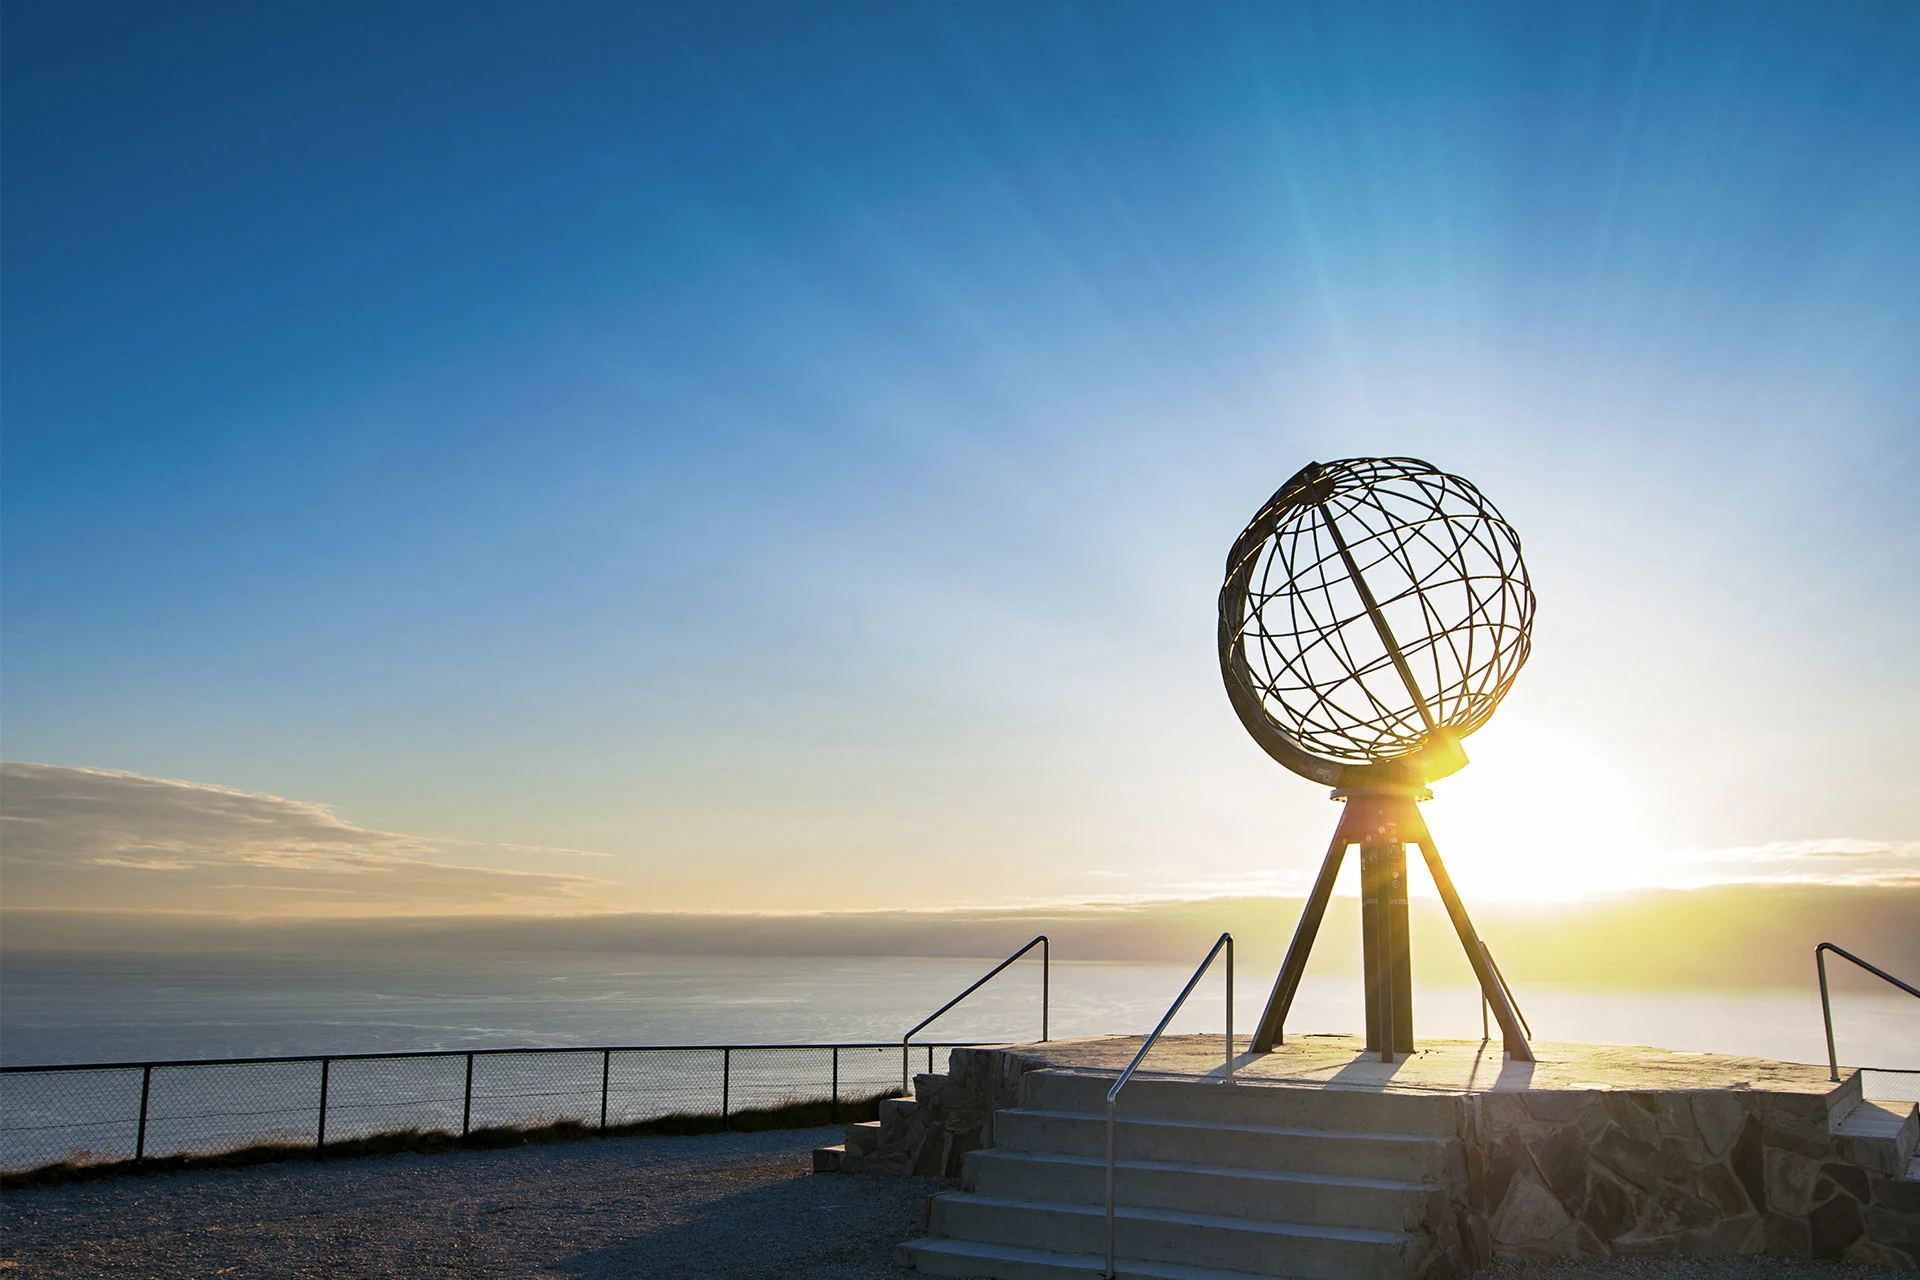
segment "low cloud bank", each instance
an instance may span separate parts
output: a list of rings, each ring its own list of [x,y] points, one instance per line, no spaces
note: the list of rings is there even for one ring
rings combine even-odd
[[[181,951],[279,955],[636,954],[802,956],[930,956],[999,958],[1039,932],[1050,935],[1055,960],[1193,964],[1220,931],[1234,931],[1245,966],[1277,968],[1301,912],[1299,899],[1242,898],[1078,908],[783,915],[715,914],[628,914],[565,917],[258,921],[153,914],[9,911],[0,927],[8,951]],[[1834,940],[1899,975],[1920,976],[1920,888],[1732,885],[1699,890],[1650,892],[1601,902],[1531,909],[1502,904],[1469,907],[1511,981],[1626,988],[1811,988],[1814,944]],[[1436,902],[1413,903],[1415,968],[1423,981],[1469,983],[1471,975],[1445,915]],[[1315,949],[1312,972],[1351,973],[1358,968],[1358,903],[1336,897]],[[1873,985],[1843,973],[1843,990]]]

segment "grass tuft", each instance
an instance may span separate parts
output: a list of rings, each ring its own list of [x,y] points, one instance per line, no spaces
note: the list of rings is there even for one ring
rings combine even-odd
[[[685,1136],[726,1132],[752,1132],[804,1128],[877,1119],[879,1101],[894,1094],[890,1091],[837,1103],[808,1101],[734,1111],[724,1118],[717,1114],[672,1114],[638,1122],[601,1128],[569,1119],[533,1127],[496,1127],[476,1129],[463,1136],[437,1130],[403,1129],[327,1144],[323,1152],[310,1145],[266,1143],[210,1155],[181,1155],[95,1163],[55,1162],[25,1171],[0,1174],[0,1189],[14,1190],[122,1177],[240,1167],[297,1160],[336,1160],[385,1156],[404,1153],[435,1154],[459,1150],[486,1150],[632,1136]]]

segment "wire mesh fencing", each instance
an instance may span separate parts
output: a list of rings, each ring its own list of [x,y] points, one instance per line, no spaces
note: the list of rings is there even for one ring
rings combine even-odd
[[[614,1129],[677,1117],[728,1119],[742,1112],[863,1101],[898,1088],[903,1066],[932,1071],[939,1044],[853,1044],[693,1046],[489,1050],[0,1069],[0,1172],[17,1173],[59,1164],[88,1165],[179,1156],[211,1156],[258,1148],[326,1148],[393,1134],[440,1134],[459,1138],[489,1130],[528,1130],[569,1123],[590,1129]]]
[[[1875,1068],[1867,1068],[1862,1071],[1862,1094],[1869,1099],[1898,1102],[1920,1102],[1920,1070]]]

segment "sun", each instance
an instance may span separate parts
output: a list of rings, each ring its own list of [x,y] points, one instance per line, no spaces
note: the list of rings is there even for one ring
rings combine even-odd
[[[1466,900],[1564,901],[1627,891],[1647,885],[1656,869],[1645,802],[1627,767],[1572,735],[1524,721],[1500,723],[1466,741],[1472,763],[1467,769],[1434,785],[1434,798],[1421,809]],[[1433,892],[1422,875],[1414,874],[1414,892]]]

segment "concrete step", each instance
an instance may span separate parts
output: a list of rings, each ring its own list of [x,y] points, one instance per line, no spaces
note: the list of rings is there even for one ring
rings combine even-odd
[[[1260,1221],[1404,1231],[1418,1230],[1441,1193],[1438,1189],[1402,1182],[1181,1163],[1123,1160],[1115,1164],[1115,1198],[1118,1205],[1212,1214]],[[1104,1213],[1106,1169],[1104,1158],[992,1150],[968,1153],[961,1185],[967,1191],[1002,1199],[1099,1206]]]
[[[1920,1148],[1920,1109],[1912,1102],[1862,1099],[1831,1127],[1838,1152],[1855,1163],[1886,1176],[1901,1177]]]
[[[914,1113],[918,1105],[917,1099],[902,1096],[882,1099],[878,1104],[878,1122],[884,1126],[890,1122],[901,1122]]]
[[[1462,1160],[1458,1139],[1388,1133],[1345,1132],[1260,1125],[1238,1125],[1122,1116],[1116,1123],[1116,1156],[1123,1159],[1170,1161],[1445,1185],[1452,1172],[1451,1165]],[[998,1111],[993,1119],[996,1148],[1105,1158],[1105,1117],[1082,1113],[1021,1108]]]
[[[1265,1222],[1227,1216],[1123,1205],[1116,1212],[1116,1256],[1130,1259],[1317,1280],[1402,1280],[1410,1274],[1425,1241],[1409,1233],[1356,1228]],[[1023,1201],[956,1191],[938,1196],[933,1201],[930,1230],[953,1239],[1067,1253],[1104,1254],[1106,1214],[1101,1206]]]
[[[1104,1275],[1105,1254],[1076,1254],[927,1236],[903,1246],[901,1251],[920,1274],[984,1278],[988,1280],[1083,1280]],[[1253,1280],[1255,1274],[1163,1262],[1148,1262],[1116,1258],[1116,1280]]]
[[[1135,1076],[1119,1099],[1119,1114],[1128,1116],[1371,1133],[1392,1133],[1447,1137],[1459,1132],[1461,1098],[1456,1095],[1382,1092],[1378,1090],[1219,1081],[1196,1087],[1196,1080]],[[1104,1114],[1105,1096],[1116,1076],[1112,1073],[1042,1070],[1022,1076],[1022,1108]]]
[[[844,1128],[845,1148],[849,1153],[861,1155],[871,1154],[877,1147],[881,1132],[881,1123],[876,1120],[848,1124]]]
[[[812,1149],[812,1172],[817,1173],[842,1172],[843,1162],[846,1152],[843,1146],[829,1146]]]

